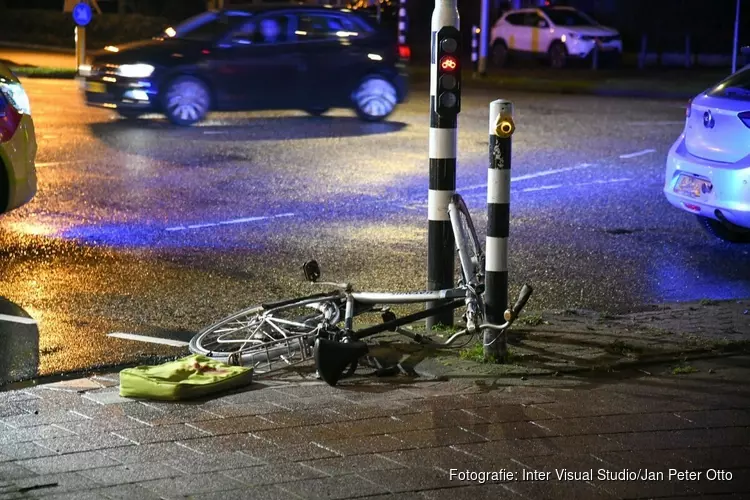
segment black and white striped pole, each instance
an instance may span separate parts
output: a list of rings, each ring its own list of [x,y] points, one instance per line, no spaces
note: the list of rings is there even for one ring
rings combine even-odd
[[[488,213],[485,270],[485,316],[487,323],[499,325],[504,323],[504,314],[508,306],[508,247],[510,203],[511,151],[511,137],[515,129],[513,118],[513,106],[511,102],[503,99],[490,102],[489,131],[489,160],[487,206]],[[484,353],[485,359],[499,361],[505,360],[507,353],[507,341],[504,331],[484,329]]]
[[[461,88],[461,41],[457,0],[437,0],[432,16],[429,151],[428,232],[428,290],[452,289],[454,278],[455,244],[448,209],[456,184],[457,130]],[[453,314],[451,310],[426,319],[427,330],[438,324],[453,326]],[[427,307],[437,307],[440,303],[429,303]]]
[[[406,45],[406,36],[408,28],[408,16],[406,8],[406,0],[400,0],[400,3],[398,17],[398,43],[401,47]]]
[[[471,57],[473,74],[475,77],[479,70],[478,66],[479,62],[478,52],[479,46],[479,38],[480,30],[478,26],[474,25],[472,27]]]

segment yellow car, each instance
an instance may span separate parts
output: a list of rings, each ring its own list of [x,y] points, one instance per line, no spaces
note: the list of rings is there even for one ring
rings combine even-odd
[[[16,76],[5,66],[0,63],[0,214],[4,213],[19,207],[32,199],[36,192],[37,185],[35,163],[37,148],[33,122],[30,113],[30,106],[28,96]]]

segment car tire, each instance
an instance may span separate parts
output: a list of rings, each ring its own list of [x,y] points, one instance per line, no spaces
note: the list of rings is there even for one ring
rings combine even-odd
[[[504,41],[498,40],[493,43],[492,48],[491,57],[492,55],[492,62],[494,66],[500,68],[505,67],[508,63],[509,58],[509,54],[507,46]]]
[[[162,100],[164,112],[171,123],[182,126],[190,126],[203,120],[210,109],[211,99],[209,88],[202,80],[191,76],[179,76],[168,83],[165,88]]]
[[[398,93],[396,87],[387,79],[379,75],[367,76],[352,94],[352,102],[357,115],[362,121],[375,122],[381,121],[388,117],[395,109],[398,102]]]
[[[312,107],[305,109],[305,112],[312,116],[321,116],[328,112],[331,108],[323,107]]]
[[[117,109],[116,111],[119,116],[124,119],[129,120],[134,120],[139,119],[145,113],[139,110],[125,109]]]
[[[697,216],[701,225],[707,233],[724,241],[734,243],[750,243],[750,228],[746,231],[739,229],[735,229],[728,226],[720,221],[710,218],[702,216]]]
[[[565,67],[567,63],[568,55],[566,47],[563,43],[558,41],[552,44],[548,51],[548,56],[549,62],[551,67],[557,69],[561,69]]]

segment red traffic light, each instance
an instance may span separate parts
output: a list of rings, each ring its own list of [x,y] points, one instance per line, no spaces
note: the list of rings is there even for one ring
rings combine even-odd
[[[441,70],[446,71],[452,71],[457,69],[458,65],[458,60],[454,57],[449,55],[445,55],[447,56],[442,57],[439,64]]]

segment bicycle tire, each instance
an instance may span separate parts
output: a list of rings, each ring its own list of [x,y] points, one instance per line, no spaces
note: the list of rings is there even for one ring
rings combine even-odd
[[[277,370],[279,360],[282,366],[287,366],[309,359],[314,338],[319,332],[319,326],[326,314],[330,314],[337,309],[336,317],[329,317],[330,324],[336,324],[343,313],[344,299],[337,297],[303,297],[285,301],[283,306],[268,309],[263,306],[253,306],[228,316],[202,330],[189,341],[189,350],[194,353],[237,364],[253,366],[258,374]],[[310,314],[299,314],[303,310],[309,310]]]
[[[484,270],[485,266],[485,256],[472,219],[467,206],[462,197],[458,194],[454,194],[451,200],[457,210],[459,222],[459,230],[463,237],[464,242],[468,243],[467,249],[473,267],[470,271],[468,276],[463,275],[464,272],[459,262],[458,270],[463,281],[476,281],[478,281],[473,284],[478,285],[483,283]]]

